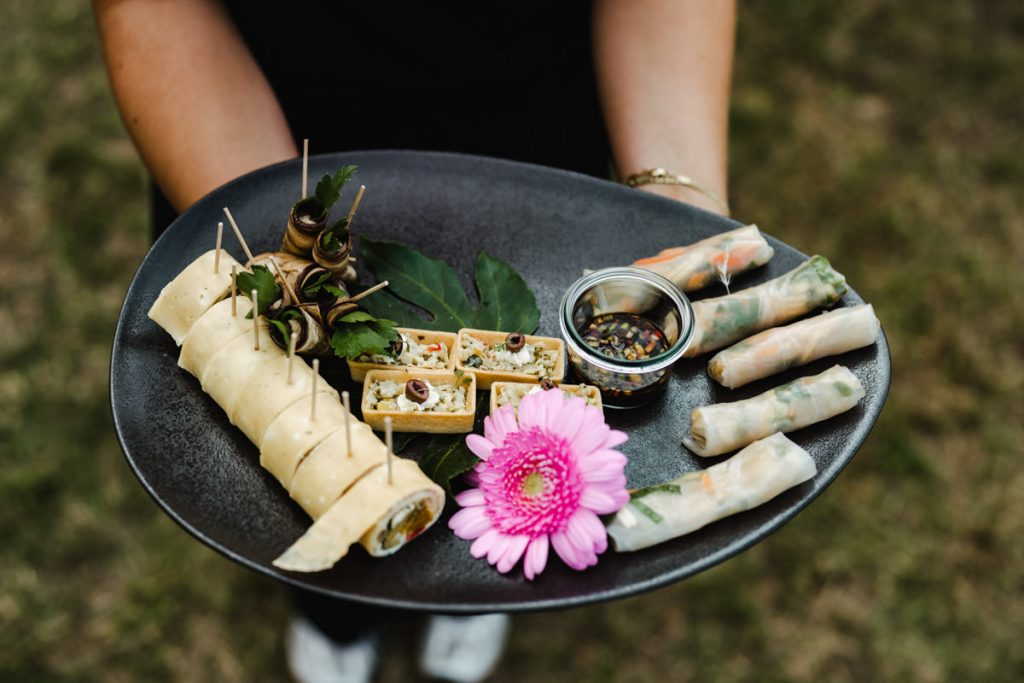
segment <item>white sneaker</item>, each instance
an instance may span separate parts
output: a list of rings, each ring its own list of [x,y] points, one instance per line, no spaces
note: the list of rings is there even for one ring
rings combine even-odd
[[[422,671],[430,676],[455,683],[479,683],[493,672],[503,652],[510,625],[510,618],[504,614],[484,615],[463,617],[434,615],[430,619],[420,662]]]
[[[376,667],[377,655],[377,638],[373,635],[368,635],[354,642],[341,644],[330,639],[305,617],[297,616],[292,618],[286,636],[286,652],[289,669],[296,683],[369,683]]]

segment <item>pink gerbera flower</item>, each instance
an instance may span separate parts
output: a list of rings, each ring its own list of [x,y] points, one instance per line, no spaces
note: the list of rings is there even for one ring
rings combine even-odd
[[[524,556],[524,575],[531,580],[545,568],[550,546],[567,565],[579,571],[597,563],[597,556],[608,548],[605,528],[598,516],[615,512],[629,501],[624,471],[626,456],[613,449],[627,440],[625,433],[608,428],[600,411],[577,397],[567,397],[559,390],[549,390],[526,395],[519,405],[518,420],[512,406],[506,405],[484,421],[484,436],[470,434],[465,443],[481,459],[471,476],[477,486],[461,493],[455,499],[463,508],[452,517],[448,525],[461,539],[474,540],[470,552],[476,558],[484,557],[502,573],[506,573]]]

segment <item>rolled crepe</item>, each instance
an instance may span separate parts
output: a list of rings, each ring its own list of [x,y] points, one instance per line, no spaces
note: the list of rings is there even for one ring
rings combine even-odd
[[[731,277],[768,262],[775,252],[761,234],[756,225],[749,225],[716,235],[687,246],[666,249],[655,256],[635,261],[633,265],[655,272],[672,281],[684,291],[689,292],[703,288],[725,276]]]
[[[328,569],[345,556],[353,542],[361,542],[371,555],[380,556],[391,554],[432,525],[443,511],[444,492],[423,474],[414,462],[399,458],[393,458],[393,479],[389,485],[386,465],[379,466],[359,480],[290,547],[273,562],[276,567],[291,571],[310,572]]]
[[[684,444],[698,456],[715,456],[734,450],[776,432],[790,432],[829,418],[853,408],[865,394],[861,382],[845,367],[837,365],[818,375],[802,378],[742,401],[699,407],[691,413],[690,437],[684,438]]]
[[[176,344],[180,346],[184,337],[197,319],[228,292],[231,286],[231,270],[233,265],[242,271],[242,266],[227,251],[221,250],[218,271],[214,273],[215,250],[210,250],[196,259],[163,288],[148,312],[148,316],[172,336]]]
[[[727,346],[738,340],[765,329],[793,319],[820,307],[835,304],[846,291],[845,277],[831,267],[827,259],[821,256],[814,256],[788,273],[760,285],[736,292],[730,295],[694,302],[695,328],[694,340],[683,355],[691,357]]]
[[[178,365],[198,378],[201,377],[209,360],[225,347],[231,341],[246,334],[253,335],[253,321],[245,317],[252,308],[251,299],[238,297],[235,303],[235,315],[231,314],[232,304],[231,299],[225,299],[215,304],[196,320],[182,342]],[[261,318],[257,324],[266,327],[265,320]]]
[[[716,354],[709,363],[708,369],[710,376],[727,388],[735,388],[793,367],[803,365],[820,358],[843,353],[875,343],[880,327],[871,305],[865,304],[832,311],[785,326],[767,330],[746,339]]]
[[[258,448],[262,447],[264,433],[271,422],[290,405],[305,397],[309,397],[313,391],[314,373],[306,363],[297,357],[292,360],[293,380],[289,385],[287,378],[289,360],[283,355],[265,366],[241,384],[239,395],[232,412],[227,413],[232,422],[241,429]],[[338,392],[320,377],[316,382],[317,404],[322,405],[329,400],[337,404]]]
[[[251,377],[260,373],[265,366],[286,356],[284,352],[272,342],[265,323],[261,320],[259,330],[259,350],[255,349],[254,337],[252,333],[237,337],[229,342],[207,362],[200,379],[203,390],[210,395],[227,414],[229,419],[233,421],[236,406],[244,384]]]
[[[288,488],[291,496],[314,520],[320,518],[348,488],[368,471],[386,461],[386,447],[367,424],[351,419],[352,456],[348,454],[347,437],[344,429],[336,431],[314,448],[298,466]]]
[[[292,480],[299,465],[316,446],[333,433],[343,428],[345,423],[345,409],[337,400],[318,400],[315,417],[311,413],[311,395],[307,395],[289,406],[271,421],[264,433],[260,449],[260,464],[274,475],[286,490],[290,490]],[[350,424],[357,424],[356,418],[349,416]]]
[[[730,515],[757,507],[788,489],[814,477],[817,471],[816,465],[808,453],[779,432],[751,444],[729,459],[701,471],[691,472],[664,484],[633,492],[630,502],[619,511],[606,528],[617,551],[635,551],[689,533]]]

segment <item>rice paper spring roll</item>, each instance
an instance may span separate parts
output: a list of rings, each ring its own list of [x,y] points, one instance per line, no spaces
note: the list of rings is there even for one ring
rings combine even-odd
[[[749,225],[716,235],[687,246],[665,249],[655,256],[634,261],[633,265],[652,271],[672,281],[684,291],[689,292],[703,288],[724,277],[731,277],[768,262],[775,252],[761,234],[756,225]]]
[[[716,354],[708,364],[709,375],[726,388],[735,388],[793,367],[800,366],[823,357],[840,354],[875,343],[881,327],[870,303],[835,310],[785,326],[769,329],[748,338]]]
[[[751,444],[727,460],[700,471],[689,472],[678,478],[663,484],[632,492],[630,502],[621,509],[606,527],[616,551],[635,551],[687,534],[723,518],[761,505],[787,490],[814,477],[818,470],[811,456],[781,433],[776,433]]]
[[[793,319],[820,307],[833,305],[847,290],[844,276],[833,269],[826,258],[817,254],[793,270],[768,282],[724,296],[694,302],[695,329],[694,340],[683,355],[687,358],[727,346],[750,335]]]
[[[745,400],[700,407],[692,411],[689,437],[684,438],[684,444],[697,455],[710,457],[729,452],[776,432],[790,432],[832,417],[853,408],[865,394],[861,383],[846,367],[837,365],[817,375],[801,378]]]
[[[164,287],[148,312],[148,316],[172,336],[176,344],[180,346],[185,336],[195,321],[229,291],[232,283],[231,272],[233,266],[242,271],[242,266],[230,254],[221,249],[215,272],[216,250],[211,250],[198,257]]]
[[[318,519],[298,540],[272,563],[279,568],[299,572],[313,572],[328,569],[346,555],[351,545],[359,541],[372,556],[384,556],[393,553],[431,526],[443,511],[444,497],[442,489],[425,476],[413,461],[395,457],[392,463],[392,482],[388,482],[387,465],[380,465],[359,480]]]

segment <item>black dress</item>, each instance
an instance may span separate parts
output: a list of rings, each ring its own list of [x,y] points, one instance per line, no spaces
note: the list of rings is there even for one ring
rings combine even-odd
[[[294,136],[311,140],[312,153],[368,149],[413,149],[463,152],[531,162],[604,177],[608,174],[610,151],[599,104],[592,62],[590,1],[573,0],[538,2],[501,0],[432,2],[371,0],[316,2],[309,0],[260,3],[226,0],[227,9],[277,96]],[[158,190],[154,192],[153,232],[161,232],[176,215]]]

